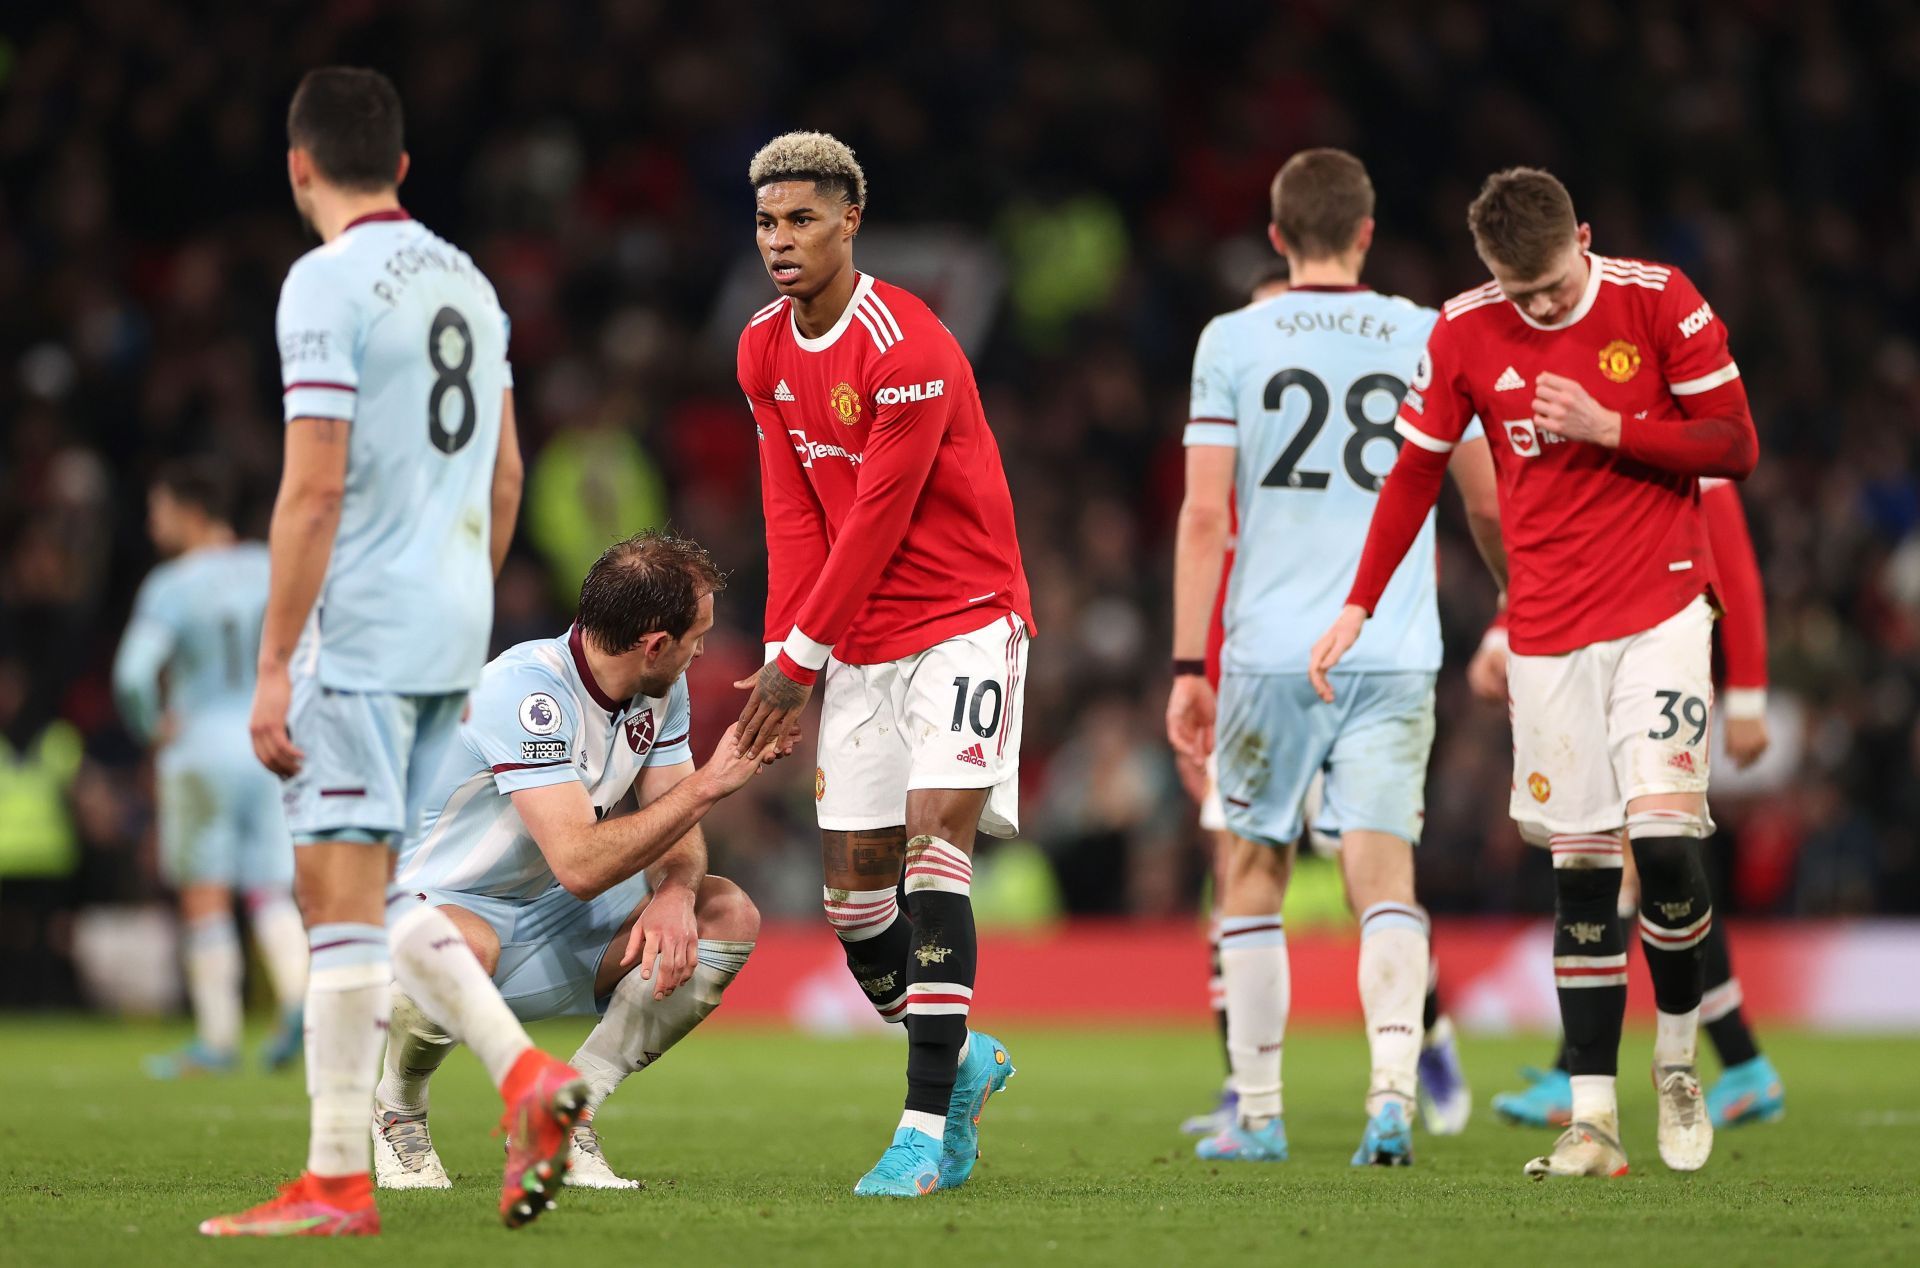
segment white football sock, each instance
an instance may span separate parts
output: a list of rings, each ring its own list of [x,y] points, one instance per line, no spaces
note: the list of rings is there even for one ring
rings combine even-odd
[[[300,1005],[305,995],[308,969],[308,940],[300,913],[288,894],[274,891],[256,891],[248,896],[252,936],[265,963],[282,1014],[291,1012]]]
[[[500,1088],[517,1059],[534,1045],[451,919],[438,908],[419,903],[393,922],[390,932],[395,980],[409,997],[455,1041],[465,1043],[482,1062],[495,1086]]]
[[[1693,1066],[1695,1062],[1700,1010],[1696,1008],[1682,1014],[1657,1013],[1657,1026],[1654,1050],[1655,1067],[1677,1065]]]
[[[307,1087],[311,1101],[311,1126],[307,1170],[318,1176],[334,1177],[368,1173],[372,1161],[368,1120],[388,1008],[391,977],[386,931],[374,924],[331,923],[314,926],[310,933],[312,953],[307,996],[305,1030]]]
[[[724,990],[744,965],[754,943],[701,939],[698,944],[698,961],[692,978],[664,1000],[654,1000],[655,983],[632,971],[617,984],[605,1014],[570,1061],[588,1083],[590,1107],[597,1108],[628,1075],[646,1067],[672,1047],[718,1007]]]
[[[937,1141],[942,1141],[944,1137],[945,1118],[940,1115],[919,1111],[905,1110],[899,1122],[898,1128],[910,1128]]]
[[[1221,918],[1220,958],[1228,1012],[1228,1047],[1241,1120],[1255,1123],[1278,1116],[1282,1111],[1281,1057],[1290,996],[1289,965],[1282,918],[1278,915]]]
[[[1396,903],[1376,903],[1362,913],[1358,981],[1370,1046],[1372,1074],[1365,1107],[1369,1115],[1377,1113],[1388,1098],[1398,1098],[1410,1107],[1417,1091],[1417,1066],[1423,1030],[1422,1016],[1429,973],[1429,939],[1424,918],[1416,908]]]
[[[430,1019],[409,996],[395,990],[383,1071],[376,1093],[376,1105],[411,1114],[427,1113],[429,1099],[429,1080],[455,1046],[452,1037]]]
[[[186,982],[199,1043],[214,1054],[231,1055],[237,1050],[242,1022],[241,978],[242,963],[234,918],[230,911],[189,921],[184,932]]]
[[[1575,1075],[1570,1077],[1572,1097],[1572,1119],[1577,1122],[1587,1122],[1617,1130],[1617,1108],[1616,1075]]]

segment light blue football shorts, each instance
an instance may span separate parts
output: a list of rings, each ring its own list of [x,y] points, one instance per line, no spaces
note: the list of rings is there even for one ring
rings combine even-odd
[[[282,793],[287,823],[297,845],[326,840],[384,841],[397,849],[406,836],[416,831],[435,770],[456,742],[466,699],[466,693],[423,695],[339,691],[323,687],[315,678],[294,678],[288,728],[293,744],[305,754],[301,772],[283,783]]]
[[[644,873],[623,881],[590,900],[579,899],[557,884],[532,899],[506,898],[439,889],[412,892],[429,905],[461,907],[488,922],[500,940],[501,955],[493,980],[515,1015],[525,1022],[575,1015],[598,1015],[604,1002],[596,997],[594,985],[599,965],[623,925],[650,893]],[[390,923],[409,908],[398,902],[389,908]]]
[[[241,889],[287,889],[293,878],[293,856],[276,778],[261,765],[244,742],[244,724],[240,722],[239,744],[223,746],[232,752],[210,752],[186,736],[163,749],[156,763],[157,828],[162,875],[176,889],[192,884],[218,884]]]
[[[1434,734],[1434,672],[1337,672],[1329,677],[1337,697],[1331,705],[1320,701],[1305,675],[1223,675],[1216,731],[1219,782],[1228,830],[1245,839],[1279,848],[1296,841],[1303,830],[1303,800],[1315,773],[1325,771],[1323,808],[1315,825],[1332,831],[1370,830],[1390,834],[1417,845],[1423,824],[1426,769]]]

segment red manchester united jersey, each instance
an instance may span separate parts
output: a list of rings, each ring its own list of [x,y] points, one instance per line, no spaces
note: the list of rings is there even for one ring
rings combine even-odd
[[[1509,627],[1512,648],[1522,654],[1555,654],[1647,630],[1672,615],[1713,583],[1713,568],[1700,509],[1698,479],[1636,460],[1631,441],[1638,429],[1681,425],[1705,411],[1746,416],[1747,406],[1724,326],[1682,271],[1666,265],[1595,255],[1583,297],[1564,321],[1549,329],[1527,317],[1491,282],[1446,303],[1400,411],[1397,429],[1408,442],[1435,453],[1450,450],[1474,415],[1482,418],[1496,466],[1509,567]],[[1545,371],[1571,378],[1624,421],[1620,449],[1564,439],[1536,428],[1532,409],[1537,377]]]
[[[801,670],[818,671],[831,653],[847,664],[875,664],[912,655],[1010,613],[1034,625],[1008,485],[968,361],[951,334],[919,298],[863,274],[836,326],[816,339],[800,335],[785,297],[758,311],[743,330],[737,353],[737,380],[750,401],[758,432],[769,568],[765,634]]]

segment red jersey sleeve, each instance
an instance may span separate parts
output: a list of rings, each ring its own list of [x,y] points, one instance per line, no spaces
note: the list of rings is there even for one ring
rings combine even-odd
[[[1732,717],[1753,717],[1763,712],[1768,681],[1766,616],[1762,580],[1736,485],[1723,480],[1701,480],[1702,508],[1724,613],[1720,628],[1726,680],[1723,706]]]
[[[747,399],[756,425],[768,566],[764,640],[775,645],[786,639],[813,578],[818,576],[829,554],[825,514],[807,480],[800,461],[761,374],[750,345],[751,329],[742,335],[737,354],[737,380]]]
[[[1673,268],[1654,308],[1655,345],[1664,379],[1677,408],[1677,417],[1622,418],[1619,449],[1624,455],[1660,469],[1681,474],[1741,479],[1750,473],[1758,457],[1757,435],[1739,370],[1731,354],[1726,327],[1685,274]]]
[[[957,397],[945,389],[965,382],[967,371],[954,345],[940,339],[903,340],[870,365],[866,397],[876,403],[875,418],[868,431],[854,499],[830,551],[801,604],[779,657],[783,670],[797,681],[811,682],[867,600],[900,545],[948,431]]]
[[[1406,441],[1434,453],[1450,452],[1476,413],[1461,384],[1460,356],[1451,322],[1444,316],[1437,320],[1401,404],[1394,428]]]
[[[1449,322],[1443,317],[1436,323],[1402,403],[1395,427],[1405,442],[1380,492],[1348,602],[1371,613],[1438,499],[1451,451],[1475,412],[1460,384],[1458,358]]]

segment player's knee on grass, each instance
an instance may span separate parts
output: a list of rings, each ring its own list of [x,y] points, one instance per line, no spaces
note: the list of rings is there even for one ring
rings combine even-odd
[[[760,925],[760,914],[755,904],[741,887],[725,878],[709,875],[701,883],[696,900],[696,918],[699,938],[722,941],[749,942],[756,940]]]
[[[488,975],[492,976],[497,969],[500,957],[500,942],[497,934],[490,924],[474,913],[454,905],[443,905],[438,908],[454,924],[474,956]]]
[[[1221,891],[1217,902],[1222,916],[1267,915],[1280,910],[1290,877],[1294,855],[1291,848],[1275,848],[1226,833],[1225,842],[1218,856],[1218,872]]]

